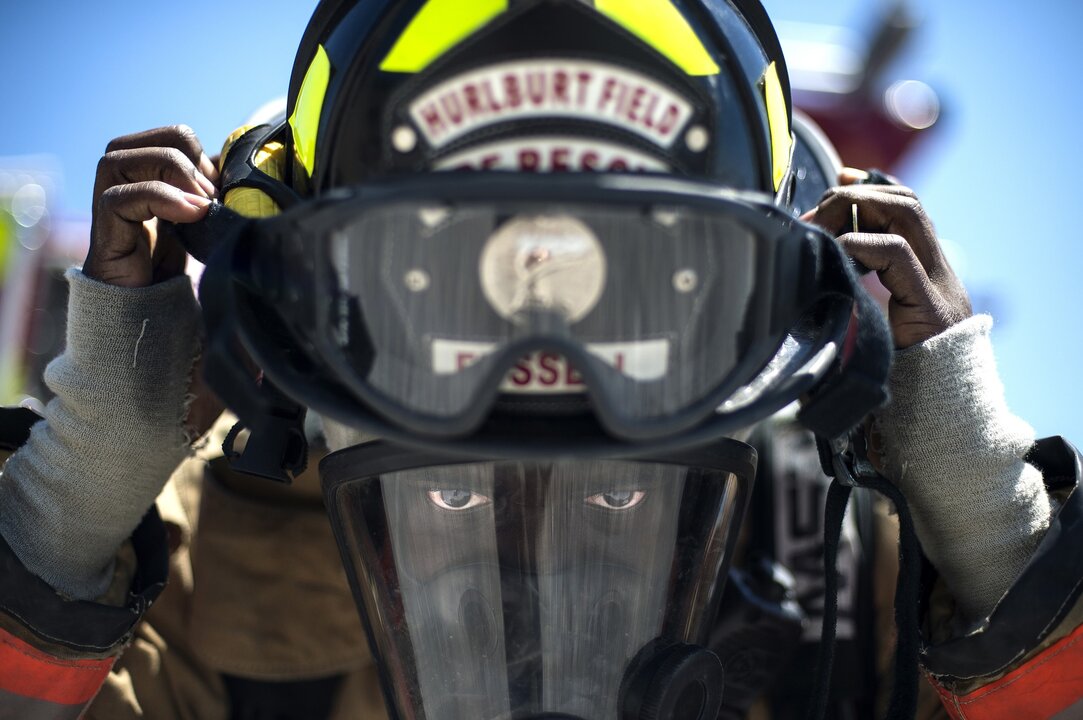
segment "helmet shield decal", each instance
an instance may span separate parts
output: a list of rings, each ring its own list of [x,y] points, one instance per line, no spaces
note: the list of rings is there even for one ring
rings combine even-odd
[[[617,717],[622,701],[621,686],[633,657],[657,640],[698,643],[701,623],[709,614],[744,505],[749,474],[749,449],[733,445],[731,469],[690,467],[673,462],[568,461],[472,462],[407,468],[367,476],[356,469],[387,453],[388,447],[364,446],[331,456],[321,467],[337,533],[395,704],[401,716],[440,720],[524,717],[552,713],[587,719]]]

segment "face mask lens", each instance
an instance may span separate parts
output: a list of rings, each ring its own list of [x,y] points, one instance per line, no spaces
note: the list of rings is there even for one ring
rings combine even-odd
[[[376,450],[359,446],[334,455],[321,465],[335,528],[359,603],[364,609],[384,671],[392,673],[385,686],[397,689],[400,714],[439,720],[489,720],[557,714],[574,718],[618,717],[622,684],[637,654],[660,638],[695,645],[713,606],[710,599],[726,566],[747,495],[743,488],[752,474],[750,460],[726,459],[722,470],[652,462],[602,460],[441,463],[356,479],[331,480],[326,467],[333,458],[345,474],[353,468],[390,464],[365,458]]]

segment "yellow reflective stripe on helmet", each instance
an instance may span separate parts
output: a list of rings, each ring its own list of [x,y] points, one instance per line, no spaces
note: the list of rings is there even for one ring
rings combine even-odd
[[[509,0],[429,0],[412,20],[381,64],[380,69],[386,72],[416,73],[421,71],[447,51],[471,35],[507,9]]]
[[[324,47],[320,45],[306,73],[300,89],[294,111],[289,120],[292,131],[295,151],[300,161],[311,177],[315,160],[315,148],[324,100],[330,77],[330,62]]]
[[[786,100],[781,84],[776,63],[772,61],[764,74],[763,85],[772,149],[773,177],[774,189],[778,191],[790,166],[793,146],[793,138],[790,131]]]
[[[668,0],[595,0],[595,8],[615,21],[647,43],[691,76],[706,76],[718,74],[720,69],[699,38],[678,9]]]

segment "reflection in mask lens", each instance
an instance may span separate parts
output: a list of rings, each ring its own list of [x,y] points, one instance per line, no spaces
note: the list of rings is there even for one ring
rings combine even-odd
[[[483,720],[550,712],[591,719],[617,717],[620,686],[628,662],[643,646],[687,620],[671,617],[688,606],[687,599],[675,599],[673,594],[702,592],[675,588],[704,564],[705,547],[723,537],[736,499],[736,481],[726,472],[705,473],[680,466],[633,462],[579,461],[550,463],[479,463],[410,470],[354,482],[343,502],[366,511],[349,516],[352,548],[372,548],[366,562],[386,573],[387,594],[377,612],[385,656],[389,641],[397,658],[390,663],[401,706],[407,688],[410,714],[433,720]],[[382,497],[383,516],[371,514]]]

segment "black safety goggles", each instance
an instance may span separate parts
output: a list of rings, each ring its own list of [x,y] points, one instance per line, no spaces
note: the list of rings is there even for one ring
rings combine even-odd
[[[592,416],[610,440],[590,442],[598,454],[627,454],[639,443],[689,445],[747,426],[801,397],[844,361],[843,349],[853,316],[856,281],[839,246],[823,231],[801,223],[758,196],[730,191],[706,183],[655,176],[532,176],[491,173],[430,175],[331,193],[266,220],[239,222],[211,259],[201,292],[216,365],[233,364],[212,383],[220,393],[236,395],[242,376],[232,345],[219,337],[235,332],[267,376],[286,394],[332,418],[382,435],[416,442],[508,437],[510,424],[492,420],[516,401],[533,417],[573,410]],[[491,447],[484,439],[463,450]]]

